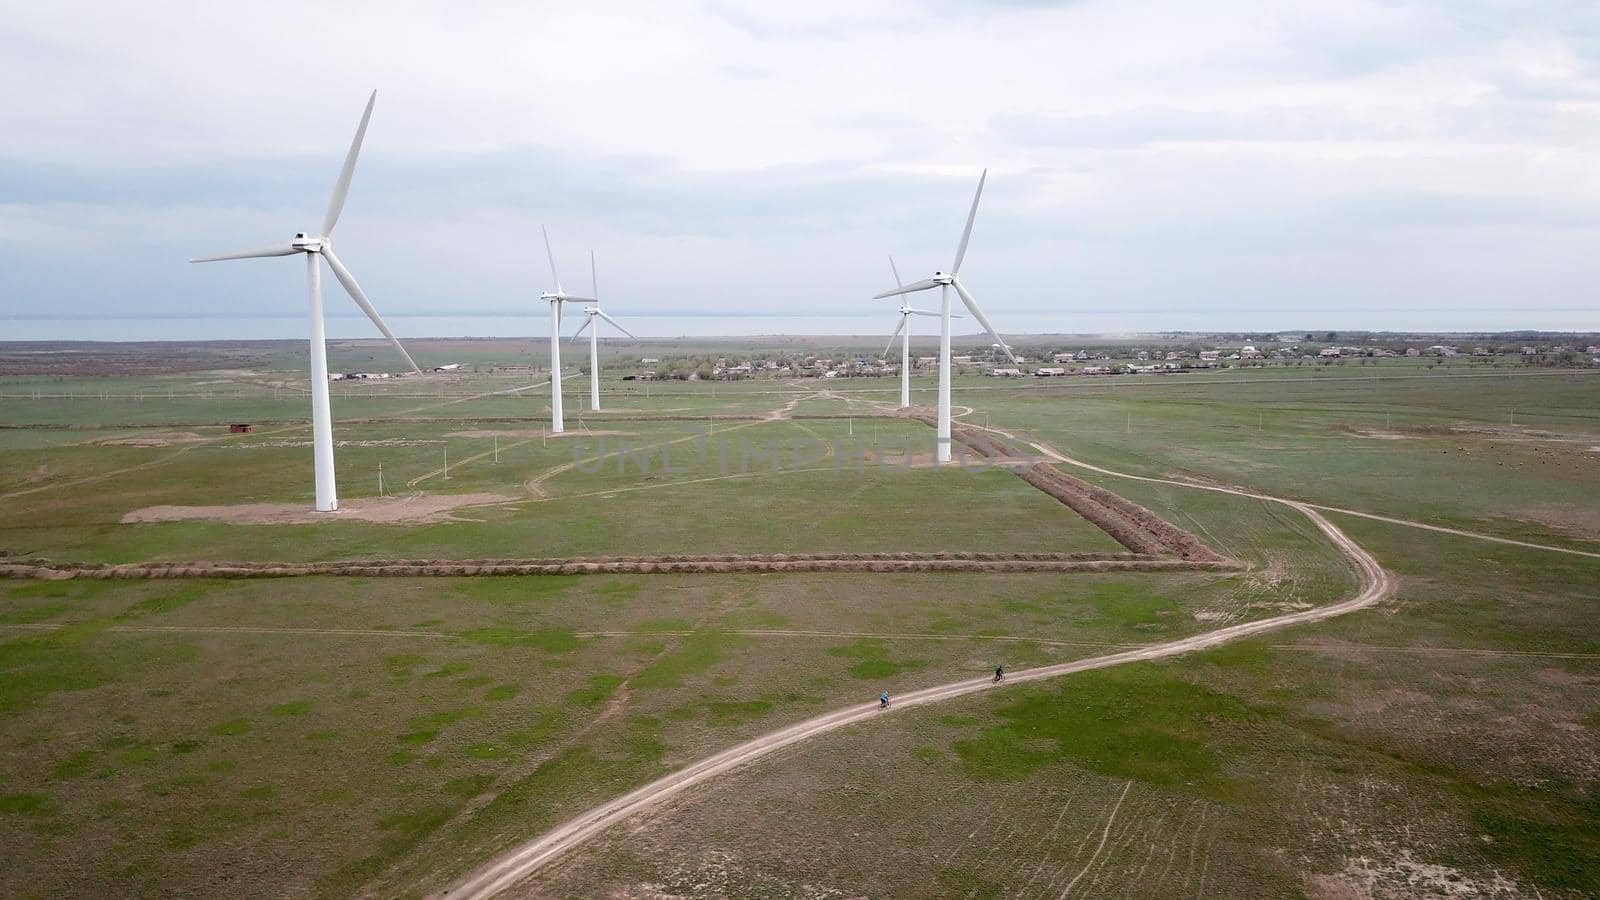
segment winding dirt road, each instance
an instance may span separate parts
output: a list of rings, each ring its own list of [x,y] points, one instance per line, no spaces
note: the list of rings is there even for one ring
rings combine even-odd
[[[1202,650],[1262,633],[1333,618],[1375,605],[1393,595],[1397,582],[1373,557],[1308,504],[1228,488],[1171,481],[1173,485],[1232,494],[1286,504],[1304,514],[1356,565],[1362,588],[1356,596],[1342,602],[1235,625],[1171,642],[1015,672],[999,685],[986,676],[931,687],[901,695],[887,712],[871,704],[852,706],[800,722],[725,750],[592,809],[489,863],[439,895],[450,898],[489,898],[511,888],[553,860],[610,827],[697,784],[753,762],[786,747],[874,717],[1021,682],[1036,681],[1133,662],[1155,660]],[[1163,481],[1141,476],[1130,476],[1086,465],[1103,473],[1145,481]],[[1064,462],[1072,462],[1057,452],[1039,447]]]

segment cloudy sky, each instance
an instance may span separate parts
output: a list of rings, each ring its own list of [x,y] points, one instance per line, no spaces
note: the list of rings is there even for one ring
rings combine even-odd
[[[991,173],[963,277],[1004,332],[1251,328],[1600,328],[1600,7],[1591,2],[1413,2],[1007,2],[607,3],[132,3],[0,1],[0,338],[109,327],[106,322],[226,315],[212,337],[282,336],[259,317],[303,317],[304,267],[284,259],[188,266],[189,255],[281,240],[316,224],[369,90],[380,96],[336,244],[379,308],[412,334],[445,318],[520,323],[549,282],[538,226],[549,225],[568,288],[587,287],[587,249],[596,249],[607,305],[659,334],[717,331],[874,331],[892,252],[909,278],[947,267],[980,169]],[[330,313],[355,313],[344,298],[330,295]],[[332,329],[365,334],[364,319]]]

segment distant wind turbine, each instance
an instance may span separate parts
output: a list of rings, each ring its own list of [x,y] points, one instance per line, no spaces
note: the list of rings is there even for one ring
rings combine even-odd
[[[948,462],[951,458],[951,418],[950,381],[951,352],[950,343],[950,290],[953,286],[966,307],[984,327],[1013,362],[1017,360],[1009,347],[999,335],[972,296],[961,283],[957,275],[967,249],[987,172],[983,170],[950,273],[935,272],[931,277],[875,295],[875,300],[937,288],[941,290],[938,411],[936,438],[936,462]]]
[[[566,294],[562,289],[547,231],[542,227],[543,234],[555,286],[555,291],[542,293],[540,298],[549,302],[551,313],[550,342],[550,357],[552,396],[552,416],[551,433],[564,433],[561,379],[560,345],[561,337],[561,316],[563,303],[568,301],[594,303],[595,299]]]
[[[572,336],[574,340],[586,330],[590,328],[590,366],[591,410],[600,410],[598,340],[598,326],[594,324],[597,317],[604,320],[627,336],[637,339],[634,335],[601,310],[598,304],[598,287],[594,253],[591,251],[592,292],[595,296],[594,305],[585,308],[586,320],[583,326]]]
[[[350,272],[333,252],[330,236],[343,208],[376,98],[374,90],[366,107],[329,201],[320,234],[296,233],[292,241],[253,249],[191,259],[193,263],[240,259],[289,256],[298,253],[306,254],[309,290],[310,348],[310,369],[316,510],[333,511],[337,509],[337,495],[333,452],[328,374],[319,257],[325,259],[336,278],[355,302],[379,329],[416,373],[422,372],[377,312]]]
[[[902,304],[899,311],[901,317],[896,329],[891,335],[884,354],[886,357],[894,342],[894,338],[899,335],[902,339],[901,384],[901,397],[900,408],[908,408],[910,404],[910,369],[909,340],[911,333],[908,316],[915,315],[938,317],[938,313],[913,308],[908,305]],[[889,260],[897,285],[903,286],[891,254]],[[952,315],[953,318],[962,318],[958,315]]]

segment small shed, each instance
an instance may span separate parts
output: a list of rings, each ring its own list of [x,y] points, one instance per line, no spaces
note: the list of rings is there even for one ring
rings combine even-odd
[[[250,433],[253,429],[253,425],[249,423],[234,423],[229,426],[230,433]]]

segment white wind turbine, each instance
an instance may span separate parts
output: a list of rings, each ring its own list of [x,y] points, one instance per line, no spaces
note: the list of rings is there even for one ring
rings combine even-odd
[[[979,182],[950,273],[935,272],[934,276],[876,295],[874,300],[928,290],[937,287],[941,290],[938,411],[936,438],[936,461],[942,463],[951,460],[950,341],[950,291],[953,287],[966,307],[1000,345],[1008,357],[1016,361],[1009,347],[995,330],[972,296],[959,281],[957,275],[967,249],[977,209],[987,174],[985,169]]]
[[[564,433],[561,379],[560,344],[561,338],[561,315],[563,303],[569,301],[595,303],[595,299],[566,294],[562,288],[548,237],[548,231],[541,227],[555,285],[555,291],[542,293],[540,298],[549,302],[551,313],[550,342],[550,357],[552,396],[552,416],[551,433]]]
[[[301,253],[306,255],[309,289],[310,348],[310,371],[316,507],[317,511],[334,511],[338,507],[333,451],[329,390],[319,257],[325,259],[338,281],[416,373],[421,371],[379,315],[352,275],[333,252],[330,236],[343,208],[376,97],[374,90],[370,97],[330,198],[320,234],[296,233],[291,241],[253,249],[191,259],[194,263],[226,260],[288,256]]]
[[[910,408],[910,369],[909,340],[911,332],[908,316],[915,315],[938,317],[938,313],[913,308],[903,303],[899,309],[901,318],[885,349],[885,357],[892,347],[895,337],[899,335],[902,339],[901,381],[901,408]],[[903,286],[891,254],[889,260],[897,285]],[[962,317],[952,314],[953,319]]]
[[[594,305],[585,308],[586,320],[584,324],[573,336],[574,341],[586,329],[590,329],[590,375],[591,411],[600,410],[598,341],[598,326],[594,323],[597,317],[604,320],[627,336],[637,339],[634,335],[601,310],[598,304],[598,287],[594,253],[591,251],[592,292],[595,296]]]

